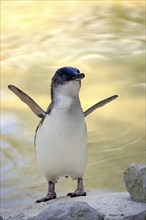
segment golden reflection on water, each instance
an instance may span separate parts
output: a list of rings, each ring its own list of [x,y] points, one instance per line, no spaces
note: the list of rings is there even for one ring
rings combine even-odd
[[[2,160],[2,202],[4,207],[21,205],[31,203],[46,193],[47,186],[44,178],[38,169],[33,146],[33,140],[34,132],[39,120],[24,104],[7,89],[7,84],[14,84],[29,94],[45,109],[46,109],[50,101],[50,86],[51,78],[58,67],[65,66],[74,66],[78,68],[86,74],[86,78],[82,81],[82,88],[80,94],[83,109],[85,110],[98,101],[114,94],[118,94],[119,98],[108,105],[98,110],[86,118],[88,130],[88,164],[84,179],[86,188],[119,191],[125,190],[122,174],[124,170],[130,163],[137,162],[145,162],[144,151],[145,136],[144,127],[144,117],[145,113],[144,102],[145,83],[144,78],[144,67],[145,63],[144,58],[145,53],[144,48],[145,39],[144,30],[144,1],[124,1],[122,2],[116,1],[25,1],[1,1],[2,11],[2,49],[1,64],[2,70],[1,74],[2,82],[2,140],[1,144]],[[75,183],[70,180],[61,180],[57,186],[57,191],[59,196],[64,195],[75,187]]]

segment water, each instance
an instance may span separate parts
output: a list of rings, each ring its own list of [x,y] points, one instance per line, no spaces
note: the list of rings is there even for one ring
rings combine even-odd
[[[62,66],[75,66],[85,73],[86,77],[82,82],[82,88],[80,94],[83,109],[85,110],[89,107],[102,99],[115,94],[119,95],[118,99],[88,116],[87,115],[86,121],[88,129],[88,164],[84,178],[86,189],[91,190],[95,189],[115,191],[124,191],[123,172],[130,163],[138,162],[145,163],[145,125],[144,121],[145,109],[145,79],[144,70],[145,62],[144,58],[145,52],[144,1],[130,1],[126,2],[106,1],[67,1],[2,1],[2,70],[1,74],[2,84],[1,90],[2,106],[1,116],[2,120],[1,125],[1,152],[2,156],[1,169],[1,195],[2,207],[21,206],[25,204],[32,204],[37,199],[46,194],[47,188],[47,183],[37,167],[33,143],[34,132],[39,120],[18,98],[7,89],[7,84],[14,84],[33,97],[36,102],[40,104],[43,109],[47,108],[50,102],[50,81],[56,69]],[[69,179],[62,179],[57,186],[58,197],[66,194],[75,188],[76,183]]]

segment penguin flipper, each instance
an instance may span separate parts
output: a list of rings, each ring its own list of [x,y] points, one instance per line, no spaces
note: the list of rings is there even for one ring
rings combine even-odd
[[[112,96],[107,98],[97,103],[88,109],[84,112],[84,117],[85,117],[94,111],[98,108],[99,108],[112,101],[118,97],[118,95],[114,95]]]
[[[46,113],[31,97],[25,93],[15,86],[13,85],[8,85],[8,88],[20,98],[21,100],[22,101],[28,105],[29,107],[33,112],[33,113],[37,115],[38,117],[43,118],[45,117]]]

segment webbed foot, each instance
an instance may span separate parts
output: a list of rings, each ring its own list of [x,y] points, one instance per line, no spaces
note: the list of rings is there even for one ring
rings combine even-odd
[[[56,193],[52,194],[51,192],[50,194],[48,194],[44,197],[43,198],[36,201],[35,203],[39,203],[48,201],[56,198]]]
[[[86,192],[84,191],[83,180],[82,178],[78,178],[77,185],[77,189],[73,192],[67,194],[67,196],[74,197],[82,196],[86,196]]]
[[[48,184],[48,192],[46,196],[41,199],[38,200],[34,203],[39,203],[48,201],[56,198],[55,187],[55,183],[51,181],[49,181]]]
[[[67,194],[67,196],[74,197],[82,196],[86,196],[86,192],[85,192],[81,190],[77,190],[79,191],[72,192]]]

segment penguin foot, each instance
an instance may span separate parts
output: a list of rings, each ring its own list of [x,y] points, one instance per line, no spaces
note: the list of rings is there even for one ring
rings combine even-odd
[[[73,192],[67,194],[67,196],[74,197],[82,196],[86,196],[86,192],[84,192],[83,179],[84,178],[78,178],[77,181],[77,189]]]
[[[36,201],[35,203],[39,203],[48,201],[56,198],[56,193],[52,194],[51,192],[50,194],[48,194],[44,197],[43,198]]]
[[[82,196],[86,196],[86,192],[85,192],[82,190],[78,190],[74,192],[72,192],[67,194],[67,196],[74,197]]]

